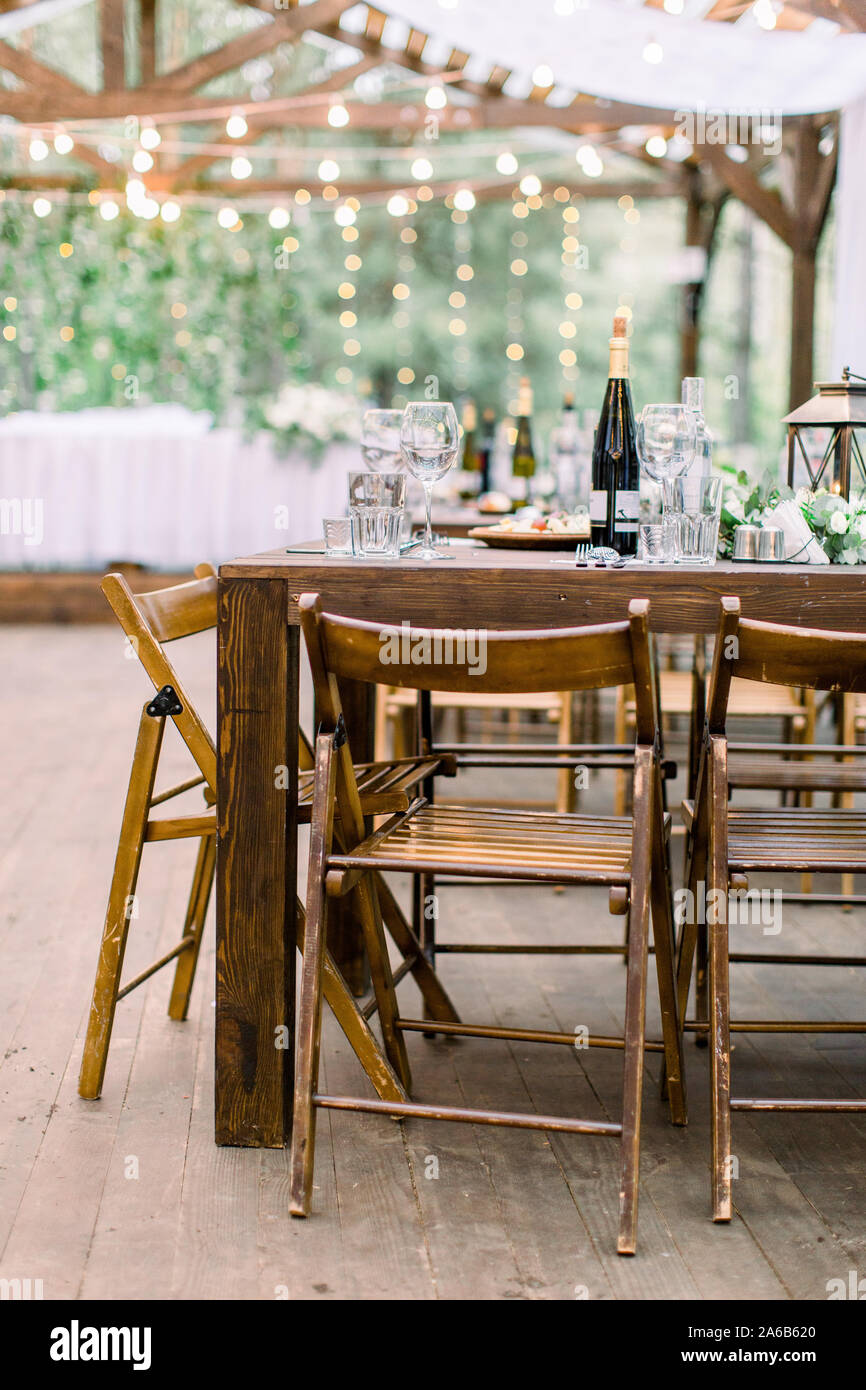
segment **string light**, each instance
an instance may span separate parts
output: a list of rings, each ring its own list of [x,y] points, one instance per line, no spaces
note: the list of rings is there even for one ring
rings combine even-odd
[[[532,73],[532,78],[533,84],[537,87],[547,88],[553,86],[555,81],[553,72],[549,65],[545,64],[539,64]]]
[[[70,153],[74,147],[74,140],[65,132],[60,132],[55,135],[53,143],[56,152],[62,155]]]
[[[524,195],[533,196],[540,194],[542,185],[540,180],[535,174],[527,174],[521,180],[519,186],[520,190]]]
[[[237,156],[232,159],[230,167],[231,176],[237,180],[242,180],[248,178],[252,172],[252,165],[249,159],[244,156]]]
[[[132,167],[138,173],[143,173],[152,169],[154,162],[153,158],[147,150],[141,149],[135,152],[132,159]]]
[[[579,210],[569,203],[562,211],[562,252],[560,273],[564,300],[564,315],[559,327],[559,335],[564,340],[558,355],[564,384],[570,384],[576,380],[579,374],[577,354],[572,343],[577,336],[577,327],[575,316],[583,304],[582,296],[575,290],[580,244],[576,234],[576,224],[579,219]]]
[[[422,156],[414,160],[411,166],[411,173],[413,178],[421,182],[432,177],[433,173],[433,167],[430,161]]]
[[[47,198],[39,197],[34,200],[32,207],[34,214],[40,218],[48,217],[52,209],[52,204]]]
[[[147,150],[152,150],[158,147],[161,142],[161,137],[160,133],[156,127],[152,125],[146,125],[141,129],[140,136],[140,144]]]
[[[645,144],[645,149],[648,154],[655,158],[662,158],[667,151],[667,142],[663,135],[657,134],[648,138]]]
[[[339,178],[340,172],[340,167],[336,161],[332,159],[324,159],[319,164],[317,173],[320,180],[324,183],[330,183]]]
[[[475,194],[469,188],[459,188],[454,195],[454,207],[462,212],[467,212],[472,210],[476,204]]]
[[[160,215],[163,221],[167,223],[173,223],[179,220],[182,210],[180,204],[174,200],[167,200],[161,204]]]
[[[239,219],[237,211],[232,206],[224,206],[219,211],[217,215],[218,225],[225,229],[230,229],[235,226]]]
[[[499,173],[506,176],[514,175],[517,171],[519,166],[518,161],[512,152],[508,151],[504,151],[496,158],[496,168]]]
[[[236,113],[227,118],[225,129],[228,137],[234,139],[239,139],[246,135],[248,131],[248,125],[246,120],[243,115]]]
[[[406,216],[409,210],[409,204],[407,198],[401,194],[394,194],[389,199],[386,206],[387,212],[393,217],[398,218]]]
[[[117,218],[120,210],[118,205],[113,199],[107,199],[100,202],[99,207],[99,214],[102,219],[106,221],[111,221]]]
[[[455,391],[461,394],[469,388],[471,352],[465,340],[468,330],[466,311],[468,286],[474,278],[474,269],[471,263],[472,239],[471,225],[467,219],[467,209],[459,207],[456,194],[454,200],[456,210],[451,217],[463,219],[456,226],[454,235],[455,275],[460,284],[461,288],[452,292],[449,302],[459,295],[462,301],[450,306],[459,310],[449,321],[449,332],[454,339],[453,354],[453,375]]]
[[[31,140],[29,146],[29,156],[31,160],[38,162],[43,160],[49,155],[49,148],[46,142],[42,138],[36,137]]]
[[[333,128],[342,128],[349,124],[350,118],[350,113],[344,104],[340,101],[335,101],[330,104],[327,117],[329,125]]]
[[[644,61],[650,64],[656,65],[662,63],[664,54],[661,44],[654,40],[650,40],[644,48],[642,55]],[[762,1],[758,0],[758,4]]]
[[[291,220],[291,215],[289,210],[280,206],[276,206],[270,210],[268,217],[269,225],[276,230],[280,230],[288,226]]]
[[[429,88],[425,95],[425,104],[429,109],[436,110],[440,110],[446,107],[447,103],[447,96],[444,88],[440,85],[434,85]]]

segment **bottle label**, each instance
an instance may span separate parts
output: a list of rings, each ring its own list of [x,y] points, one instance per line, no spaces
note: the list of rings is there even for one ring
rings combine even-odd
[[[614,529],[616,533],[636,532],[638,528],[640,509],[640,496],[639,491],[628,491],[622,490],[616,492],[615,498],[614,521]]]
[[[593,489],[590,493],[590,522],[603,523],[607,521],[607,499],[608,495],[606,490],[597,490]]]

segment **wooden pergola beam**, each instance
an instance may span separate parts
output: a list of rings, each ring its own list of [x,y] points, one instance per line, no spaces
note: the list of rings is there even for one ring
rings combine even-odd
[[[796,224],[795,219],[777,191],[764,188],[749,165],[732,160],[722,146],[707,144],[702,148],[701,155],[714,169],[730,192],[747,206],[774,231],[789,248],[793,248],[796,238]]]
[[[315,198],[321,197],[326,186],[320,179],[307,179],[297,176],[258,180],[232,181],[213,181],[176,189],[170,174],[155,176],[148,175],[148,186],[153,193],[215,197],[241,203],[247,197],[290,195],[303,188]],[[17,176],[4,185],[10,190],[23,192],[43,192],[96,191],[116,195],[126,178],[123,171],[114,169],[114,178],[94,182],[66,175],[32,174]],[[335,206],[350,197],[390,196],[397,191],[411,198],[416,190],[413,183],[401,185],[371,178],[339,181],[339,199],[328,200]],[[596,183],[575,195],[581,200],[617,199],[635,190],[632,182]],[[510,192],[510,185],[500,182],[492,182],[472,186],[477,202],[500,200]],[[652,185],[645,195],[657,199],[681,197],[682,189],[678,182],[671,181]],[[464,179],[430,184],[434,199],[443,199],[466,185]]]
[[[154,79],[141,93],[171,91],[175,94],[192,91],[207,82],[271,50],[284,41],[294,42],[304,31],[335,21],[352,4],[352,0],[315,0],[312,4],[285,12],[270,10],[271,21],[230,40],[215,50],[200,55],[179,67]]]

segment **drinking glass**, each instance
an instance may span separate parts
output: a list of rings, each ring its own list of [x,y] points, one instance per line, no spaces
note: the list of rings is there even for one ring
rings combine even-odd
[[[675,527],[672,515],[668,513],[659,520],[639,524],[639,535],[638,558],[641,562],[654,564],[672,562],[675,556]]]
[[[350,472],[348,476],[349,482],[349,507],[375,506],[395,508],[403,507],[405,500],[406,476],[403,472],[395,473],[382,472],[376,473]]]
[[[323,518],[323,529],[325,545],[325,553],[332,555],[351,555],[353,551],[351,520],[348,516],[337,518]]]
[[[671,495],[671,515],[675,524],[676,560],[682,563],[712,565],[716,562],[721,504],[722,479],[716,476],[705,476],[700,479],[697,489],[685,487],[686,480],[681,477],[675,479],[669,484]]]
[[[363,461],[371,473],[384,472],[389,473],[403,471],[405,467],[400,441],[400,434],[403,412],[398,409],[374,409],[366,410],[362,420],[360,444]]]
[[[397,559],[400,553],[400,537],[404,513],[402,507],[372,505],[352,508],[351,519],[353,552],[356,556],[364,558]]]
[[[639,458],[648,476],[663,485],[684,473],[693,461],[696,447],[696,420],[693,412],[680,404],[651,404],[645,406],[639,416],[636,439]]]
[[[459,432],[457,418],[453,405],[447,402],[421,401],[408,403],[404,411],[400,439],[409,472],[424,486],[426,509],[426,524],[424,542],[417,554],[422,560],[449,559],[453,557],[433,548],[431,511],[433,485],[454,465],[459,445]]]

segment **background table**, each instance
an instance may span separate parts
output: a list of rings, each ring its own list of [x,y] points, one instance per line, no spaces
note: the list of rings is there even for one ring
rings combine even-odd
[[[24,413],[0,421],[0,498],[40,499],[44,533],[40,545],[28,544],[24,535],[0,534],[0,569],[53,569],[100,570],[115,562],[133,563],[181,573],[204,559],[214,562],[279,543],[290,544],[321,531],[320,517],[345,510],[347,470],[360,466],[357,444],[331,443],[318,461],[302,449],[281,457],[265,433],[248,442],[237,429],[211,429],[211,415],[172,405],[98,409],[54,414]]]
[[[721,595],[739,594],[745,616],[837,630],[866,631],[866,568],[720,564],[710,569],[631,567],[620,570],[581,569],[552,564],[548,553],[500,551],[456,548],[453,560],[428,564],[408,556],[397,562],[351,561],[273,552],[223,565],[219,580],[217,956],[215,1130],[217,1143],[280,1147],[290,1139],[295,970],[297,743],[299,658],[298,597],[302,592],[318,591],[326,609],[381,623],[498,628],[550,628],[625,619],[630,598],[650,598],[652,629],[676,634],[716,630]],[[371,688],[353,684],[341,688],[354,757],[370,755]],[[287,1025],[292,1046],[274,1046],[281,1026]],[[283,766],[289,769],[288,779],[274,775]]]

